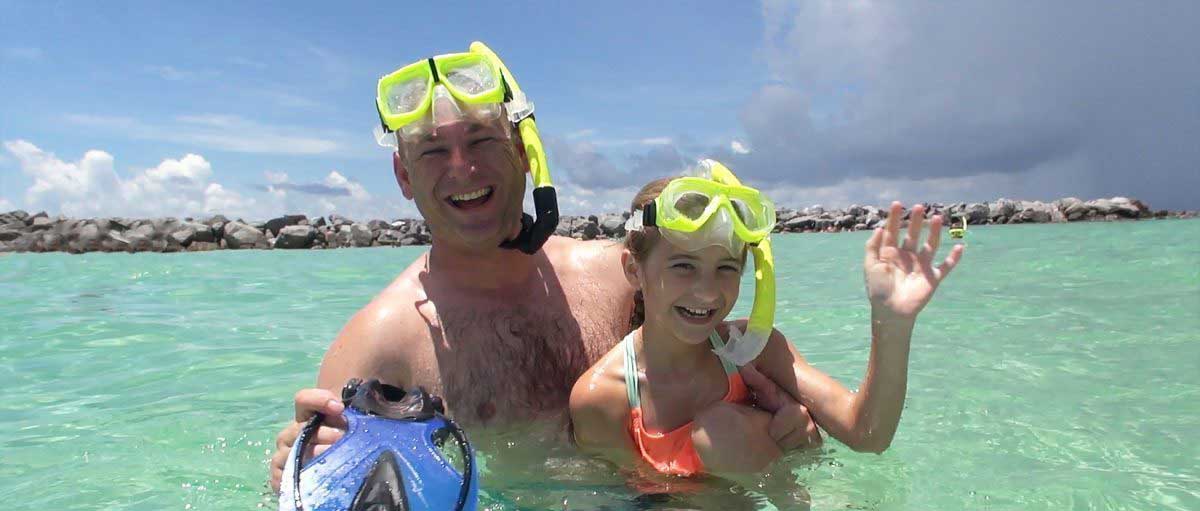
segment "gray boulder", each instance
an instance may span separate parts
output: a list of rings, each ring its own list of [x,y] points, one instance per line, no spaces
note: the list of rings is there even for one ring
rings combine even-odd
[[[587,240],[593,240],[602,233],[599,224],[595,221],[595,217],[590,217],[586,222],[581,225],[578,232],[582,235],[582,239]]]
[[[46,231],[41,233],[41,241],[38,251],[51,252],[61,251],[66,248],[66,238],[57,232],[53,231]]]
[[[339,231],[338,238],[338,246],[351,247],[370,247],[375,237],[367,225],[360,223],[356,223],[351,225],[343,225]]]
[[[46,216],[38,216],[33,218],[31,223],[29,224],[32,231],[40,231],[52,229],[55,225],[55,221]]]
[[[40,251],[41,237],[40,233],[29,232],[23,234],[18,238],[7,242],[9,250],[15,252],[31,252]]]
[[[607,214],[600,218],[599,226],[602,232],[607,236],[611,238],[621,237],[625,235],[625,219],[622,215],[612,214]]]
[[[989,204],[989,219],[994,223],[1004,223],[1017,212],[1017,205],[1012,201],[1002,198],[993,203]]]
[[[986,224],[990,216],[990,207],[985,204],[973,203],[966,206],[962,214],[966,216],[968,224],[975,225]]]
[[[817,217],[805,215],[793,218],[785,223],[785,230],[791,232],[815,229]]]
[[[28,213],[22,210],[14,210],[0,215],[0,224],[11,223],[19,223],[27,226],[26,221],[29,217]]]
[[[200,222],[210,226],[218,223],[225,224],[229,222],[229,219],[222,215],[218,214],[207,218]]]
[[[284,227],[298,225],[302,222],[307,222],[307,217],[304,215],[283,215],[269,220],[265,223],[264,232],[269,232],[269,235],[278,236]]]
[[[97,223],[87,223],[82,226],[77,228],[73,234],[72,239],[68,243],[68,251],[74,253],[80,253],[100,251],[104,250],[103,241],[107,238],[103,229]]]
[[[343,225],[353,225],[353,221],[340,215],[334,214],[329,215],[329,222],[335,229],[339,229]]]
[[[1115,197],[1111,199],[1113,206],[1113,212],[1119,216],[1125,218],[1138,218],[1142,216],[1143,210],[1149,210],[1139,201],[1130,199],[1123,197]]]
[[[571,216],[561,216],[555,231],[555,235],[567,237],[570,237],[574,231],[575,224],[579,217]]]
[[[20,237],[24,233],[21,231],[9,229],[0,229],[0,241],[6,242],[14,240]]]
[[[225,243],[227,248],[234,249],[265,249],[270,247],[267,236],[260,230],[248,224],[235,221],[226,224],[224,230],[224,235],[222,239]]]
[[[1086,205],[1091,209],[1094,210],[1097,215],[1103,216],[1111,214],[1115,214],[1117,207],[1111,200],[1105,199],[1094,199],[1096,200],[1087,201]]]
[[[311,247],[316,237],[317,231],[312,226],[306,225],[289,225],[281,228],[281,231],[275,239],[275,248],[288,249],[306,249]]]
[[[375,244],[382,246],[398,246],[405,237],[405,233],[403,231],[394,229],[385,229],[380,231],[375,240]]]

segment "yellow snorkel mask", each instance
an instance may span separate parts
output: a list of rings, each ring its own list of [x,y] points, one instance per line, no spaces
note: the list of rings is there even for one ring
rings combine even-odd
[[[506,111],[508,120],[520,133],[534,186],[533,194],[536,218],[523,213],[521,233],[515,238],[504,242],[500,247],[520,250],[528,254],[536,253],[558,226],[559,215],[555,190],[552,184],[546,158],[533,115],[534,107],[518,86],[513,76],[496,54],[481,42],[472,42],[468,52],[435,56],[410,64],[384,76],[378,81],[376,103],[381,125],[376,131],[376,140],[381,145],[397,149],[402,140],[411,139],[436,131],[439,126],[466,118],[487,122],[496,120]]]
[[[658,197],[643,208],[641,215],[633,214],[625,225],[627,231],[642,230],[646,227],[658,227],[661,234],[672,244],[691,252],[715,245],[724,246],[735,257],[740,256],[742,248],[748,245],[754,256],[755,270],[755,295],[747,330],[744,334],[731,327],[729,340],[723,348],[714,351],[722,358],[740,367],[755,359],[764,348],[772,332],[775,308],[775,280],[769,235],[776,224],[775,205],[758,190],[743,185],[727,167],[713,160],[702,160],[695,175],[673,179]]]

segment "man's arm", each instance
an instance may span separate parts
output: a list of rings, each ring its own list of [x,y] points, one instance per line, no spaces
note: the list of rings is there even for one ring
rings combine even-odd
[[[390,332],[401,331],[391,325],[399,316],[392,315],[387,305],[377,299],[355,314],[339,334],[325,355],[318,374],[317,388],[304,389],[296,393],[294,400],[295,415],[293,420],[278,433],[276,441],[276,450],[271,459],[270,484],[278,492],[283,469],[292,446],[306,422],[317,413],[324,414],[324,420],[311,441],[303,459],[307,460],[323,452],[343,435],[346,425],[341,415],[343,408],[340,398],[340,388],[351,378],[381,378],[394,385],[406,385],[409,373],[403,354],[397,351],[400,347],[388,342],[385,336]]]

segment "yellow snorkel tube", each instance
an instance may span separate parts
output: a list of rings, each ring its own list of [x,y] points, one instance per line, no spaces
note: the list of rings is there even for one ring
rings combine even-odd
[[[533,194],[536,217],[523,213],[520,233],[515,238],[502,242],[500,247],[520,250],[528,254],[536,253],[556,229],[559,219],[556,193],[551,181],[547,160],[533,115],[534,107],[521,90],[512,74],[495,53],[483,43],[476,41],[471,44],[468,52],[436,56],[412,63],[380,78],[377,87],[376,103],[381,125],[375,136],[381,145],[399,147],[399,140],[388,140],[393,136],[398,137],[407,130],[419,129],[433,116],[433,125],[437,126],[436,111],[431,110],[435,97],[453,100],[456,111],[458,104],[482,117],[496,119],[501,106],[521,137],[534,187]]]
[[[521,230],[517,237],[502,243],[500,247],[520,250],[527,254],[535,254],[554,232],[559,221],[559,213],[555,189],[551,181],[549,168],[543,147],[533,114],[534,107],[521,90],[513,75],[495,53],[482,42],[477,41],[470,44],[470,51],[488,56],[500,69],[507,90],[505,104],[508,111],[509,120],[515,124],[522,139],[534,188],[533,193],[536,217],[523,213]]]
[[[744,365],[755,359],[765,347],[773,330],[776,302],[776,289],[773,257],[769,235],[749,246],[754,258],[755,268],[755,293],[746,333],[739,332],[735,327],[730,327],[729,340],[721,349],[713,350],[722,358],[738,366]],[[713,180],[722,184],[741,186],[740,180],[726,167],[718,162],[709,160]]]

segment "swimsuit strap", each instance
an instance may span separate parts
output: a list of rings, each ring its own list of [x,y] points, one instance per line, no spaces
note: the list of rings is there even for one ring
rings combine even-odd
[[[631,409],[636,409],[640,407],[640,397],[638,387],[638,379],[634,340],[635,332],[631,332],[624,338],[622,342],[624,346],[624,366],[627,395]]]
[[[637,366],[634,339],[635,332],[631,332],[622,341],[624,348],[624,365],[627,396],[631,408],[640,408],[640,396],[639,392]],[[709,336],[710,343],[714,349],[724,348],[725,343],[715,329]],[[728,377],[739,373],[736,366],[723,358],[720,358],[724,370]]]

